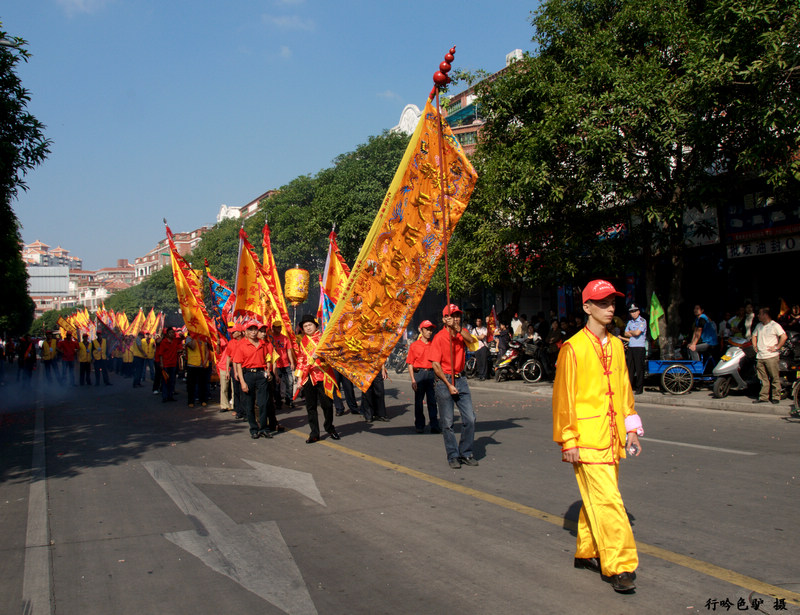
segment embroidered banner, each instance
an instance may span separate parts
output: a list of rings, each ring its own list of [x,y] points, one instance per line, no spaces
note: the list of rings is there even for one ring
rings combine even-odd
[[[441,119],[429,100],[348,280],[343,296],[339,300],[315,352],[365,392],[384,364],[409,322],[444,252],[445,232],[448,238],[465,210],[478,176],[448,126]],[[440,145],[439,123],[445,138]],[[440,161],[440,148],[444,159]],[[442,174],[445,186],[441,185]]]

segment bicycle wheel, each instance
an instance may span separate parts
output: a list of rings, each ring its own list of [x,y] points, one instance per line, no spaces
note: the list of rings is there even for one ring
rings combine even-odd
[[[679,364],[674,364],[667,367],[661,375],[661,385],[664,390],[674,395],[680,395],[688,393],[692,387],[694,380],[693,374],[686,365]]]
[[[521,370],[523,378],[526,382],[533,383],[537,382],[542,378],[543,372],[543,366],[535,359],[530,359],[523,365]]]

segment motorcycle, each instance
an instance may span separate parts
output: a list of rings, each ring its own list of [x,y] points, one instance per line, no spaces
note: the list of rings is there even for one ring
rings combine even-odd
[[[723,398],[729,395],[731,391],[746,391],[752,387],[758,386],[759,382],[756,371],[756,352],[752,345],[752,341],[744,338],[734,337],[730,340],[731,344],[714,368],[712,374],[715,378],[713,385],[712,393],[715,398]]]
[[[387,360],[387,369],[394,369],[397,374],[402,373],[407,368],[406,359],[408,354],[409,346],[399,342],[395,347]]]
[[[509,342],[509,347],[503,355],[497,357],[494,367],[494,377],[497,382],[507,379],[518,378],[522,377],[521,369],[522,365],[521,359],[524,357],[522,343],[513,340]]]
[[[550,361],[542,341],[538,340],[535,342],[525,342],[525,353],[528,358],[523,364],[520,371],[523,378],[526,382],[533,383],[537,382],[544,377],[549,380],[554,377],[554,367],[550,365]]]
[[[732,391],[743,391],[760,386],[756,370],[756,351],[752,345],[752,341],[741,338],[731,338],[732,343],[713,370],[712,374],[715,378],[713,385],[713,396],[717,398],[724,398]],[[779,372],[781,381],[782,399],[793,394],[793,385],[800,367],[800,333],[792,332],[780,352],[779,365]]]

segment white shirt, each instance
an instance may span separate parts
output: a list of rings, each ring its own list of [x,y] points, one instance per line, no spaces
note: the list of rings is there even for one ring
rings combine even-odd
[[[755,327],[753,335],[757,337],[757,359],[763,360],[779,356],[779,352],[766,350],[770,347],[776,347],[779,342],[779,338],[786,333],[781,325],[773,320],[766,324],[760,323]]]

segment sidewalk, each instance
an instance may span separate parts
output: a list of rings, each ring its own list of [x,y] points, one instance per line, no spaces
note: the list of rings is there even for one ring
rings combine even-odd
[[[635,398],[637,403],[677,407],[698,408],[780,416],[788,416],[793,406],[791,399],[782,400],[779,404],[752,404],[755,398],[742,394],[732,394],[722,399],[713,398],[710,386],[695,386],[687,393],[679,396],[661,392],[659,386],[645,386],[645,392]],[[532,395],[543,398],[552,398],[552,382],[541,381],[532,385],[521,380],[497,382],[492,379],[488,379],[482,382],[473,377],[469,382],[471,390],[499,392],[505,391],[528,392]],[[397,381],[411,381],[407,371],[406,371],[401,374],[390,372],[390,379]]]

